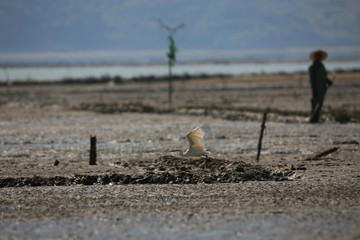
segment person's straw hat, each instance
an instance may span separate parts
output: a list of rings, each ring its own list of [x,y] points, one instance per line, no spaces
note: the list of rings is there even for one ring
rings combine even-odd
[[[325,60],[328,56],[327,52],[323,50],[319,49],[317,49],[310,53],[310,59],[314,61],[315,60],[321,61]]]

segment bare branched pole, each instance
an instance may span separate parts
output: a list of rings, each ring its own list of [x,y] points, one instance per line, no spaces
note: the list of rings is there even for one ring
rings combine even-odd
[[[160,28],[163,29],[167,30],[169,32],[170,36],[173,36],[173,34],[177,33],[175,32],[182,28],[186,26],[184,23],[182,23],[173,28],[170,27],[166,24],[160,19],[156,19],[156,21],[158,21]]]
[[[161,29],[164,29],[168,31],[169,35],[168,37],[169,41],[169,52],[167,52],[168,61],[169,73],[169,89],[168,93],[169,93],[168,97],[169,107],[169,111],[172,111],[172,95],[173,91],[172,72],[172,68],[176,63],[176,52],[177,50],[173,36],[176,32],[177,31],[182,28],[186,25],[182,23],[173,28],[170,27],[166,24],[160,19],[156,19],[158,22]]]

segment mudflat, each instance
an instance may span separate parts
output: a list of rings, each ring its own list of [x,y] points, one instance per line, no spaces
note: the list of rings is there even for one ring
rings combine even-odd
[[[307,123],[310,106],[310,91],[306,75],[256,75],[175,81],[171,112],[168,103],[168,87],[167,82],[90,84],[19,85],[0,87],[0,133],[1,137],[0,172],[0,224],[1,238],[8,239],[69,238],[96,239],[100,238],[115,239],[353,239],[360,239],[360,153],[359,149],[360,131],[360,73],[341,73],[336,76],[335,84],[328,90],[319,125]],[[177,148],[187,149],[188,145],[185,135],[192,129],[206,122],[212,127],[205,140],[205,146],[211,153],[208,159],[200,158],[182,159],[170,151]],[[89,165],[90,135],[97,137],[97,165]],[[256,160],[261,123],[264,111],[268,112],[260,159]]]

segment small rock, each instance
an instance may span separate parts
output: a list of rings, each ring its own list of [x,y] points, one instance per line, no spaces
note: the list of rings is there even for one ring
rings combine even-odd
[[[297,170],[306,170],[306,167],[303,165],[301,165],[297,167]]]
[[[165,171],[167,169],[161,166],[157,169],[159,169],[159,171]]]
[[[181,169],[179,170],[183,171],[187,171],[189,169],[185,166],[183,166],[179,168]]]
[[[306,167],[304,165],[300,165],[296,167],[292,165],[291,168],[291,170],[306,170]]]

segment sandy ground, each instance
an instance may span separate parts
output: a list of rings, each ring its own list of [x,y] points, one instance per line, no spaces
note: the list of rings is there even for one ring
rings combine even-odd
[[[186,161],[184,168],[155,165],[157,159],[171,154],[170,149],[187,147],[185,134],[194,127],[208,122],[212,128],[204,143],[212,153],[211,157],[231,164],[239,161],[266,169],[273,174],[287,174],[287,181],[242,181],[238,183],[156,184],[118,184],[113,182],[88,186],[77,184],[68,186],[10,187],[0,187],[0,239],[182,239],[360,239],[360,154],[359,150],[360,126],[356,114],[360,109],[360,75],[355,73],[338,74],[334,86],[328,91],[321,124],[308,124],[306,114],[309,109],[309,90],[306,76],[294,75],[243,76],[224,79],[214,79],[183,81],[174,83],[173,113],[167,113],[167,83],[141,83],[94,85],[20,86],[1,87],[0,102],[0,179],[7,179],[62,176],[70,178],[79,175],[87,176],[113,174],[172,173],[212,174],[217,173],[235,175],[235,170],[228,167],[222,169],[204,167],[200,170]],[[268,116],[260,161],[255,160],[263,109],[272,109]],[[89,167],[89,135],[97,135],[98,165]],[[347,123],[341,124],[329,112],[334,109],[345,111],[351,118]],[[336,149],[331,153],[318,157],[314,156],[330,149]]]

